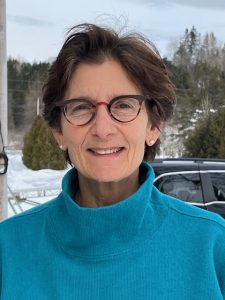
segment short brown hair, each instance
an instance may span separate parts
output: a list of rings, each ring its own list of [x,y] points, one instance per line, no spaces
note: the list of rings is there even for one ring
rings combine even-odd
[[[118,61],[122,66],[132,81],[140,90],[142,94],[150,96],[155,101],[147,102],[147,108],[149,117],[153,126],[159,128],[161,124],[168,120],[171,116],[176,102],[175,89],[174,85],[170,81],[166,67],[163,61],[155,47],[150,41],[138,33],[126,34],[120,34],[109,28],[102,27],[92,24],[85,23],[76,26],[72,28],[57,57],[53,63],[49,71],[49,75],[43,89],[44,117],[50,127],[60,130],[61,115],[59,110],[55,109],[55,103],[63,99],[72,75],[80,63],[101,63],[108,59],[112,59]],[[146,146],[144,159],[152,161],[159,150],[160,141],[158,140],[152,147]],[[152,107],[151,103],[155,103]]]

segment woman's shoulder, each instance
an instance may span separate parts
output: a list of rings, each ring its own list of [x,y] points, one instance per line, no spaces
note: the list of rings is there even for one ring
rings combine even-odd
[[[37,225],[37,227],[41,225],[41,223],[45,223],[45,216],[47,216],[49,209],[50,209],[56,205],[58,198],[58,197],[38,206],[27,210],[21,213],[3,220],[0,224],[0,235],[1,237],[6,235],[11,232],[14,232],[19,234],[21,229],[33,230]]]
[[[183,216],[184,219],[188,220],[189,224],[191,222],[202,224],[211,224],[217,227],[222,229],[225,233],[225,220],[219,215],[215,213],[193,206],[193,205],[165,194],[161,194],[162,199],[168,203],[169,208],[173,213],[175,215],[179,216]]]

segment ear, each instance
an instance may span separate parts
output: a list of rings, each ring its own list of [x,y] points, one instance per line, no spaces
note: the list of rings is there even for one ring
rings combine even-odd
[[[66,146],[62,132],[56,129],[51,128],[51,131],[54,137],[58,144],[60,149],[64,151],[68,150],[67,149],[67,146]]]
[[[149,146],[153,146],[156,142],[158,139],[160,135],[160,129],[156,127],[153,127],[151,123],[149,122],[147,126],[146,134],[146,138],[145,140],[147,145]]]

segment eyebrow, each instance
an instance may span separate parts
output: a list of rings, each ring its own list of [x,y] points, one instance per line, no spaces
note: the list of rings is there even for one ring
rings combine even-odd
[[[69,100],[87,100],[93,103],[95,103],[99,102],[99,99],[93,98],[89,96],[79,96],[75,97],[72,97],[64,99],[64,101]],[[127,94],[115,94],[113,95],[107,99],[103,100],[109,102],[115,98],[120,96],[129,95]]]
[[[88,100],[92,102],[96,101],[95,100],[89,96],[80,96],[76,97],[72,97],[64,99],[64,101],[69,100]]]

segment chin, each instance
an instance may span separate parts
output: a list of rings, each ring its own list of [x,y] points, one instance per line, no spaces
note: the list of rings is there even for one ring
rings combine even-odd
[[[112,175],[109,176],[109,174],[103,174],[99,175],[99,174],[95,176],[91,176],[92,179],[97,182],[106,183],[113,182],[117,182],[125,178],[127,177],[125,176],[119,176],[115,174],[114,176]]]
[[[121,172],[121,169],[119,168],[113,172],[112,169],[110,172],[106,170],[101,172],[99,169],[97,173],[90,174],[92,175],[90,177],[94,180],[98,182],[106,183],[113,182],[118,182],[128,178],[134,176],[134,172],[132,169],[132,172]]]

